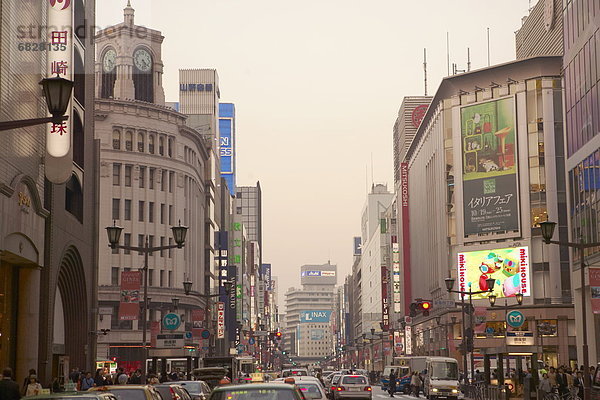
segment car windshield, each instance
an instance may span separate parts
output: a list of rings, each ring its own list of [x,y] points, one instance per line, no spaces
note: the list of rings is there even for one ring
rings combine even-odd
[[[202,391],[200,382],[179,382],[179,384],[185,388],[188,392],[192,394],[201,393]]]
[[[359,384],[363,385],[367,384],[366,378],[362,376],[345,376],[344,378],[343,376],[342,384]]]
[[[432,362],[430,375],[431,379],[444,380],[458,380],[458,366],[456,362]]]
[[[210,400],[300,400],[300,397],[296,396],[292,390],[283,387],[281,388],[274,388],[262,389],[258,388],[254,389],[250,388],[237,390],[227,390],[214,392]]]
[[[299,388],[305,397],[305,398],[310,399],[319,399],[323,397],[319,388],[316,384],[304,383],[297,383],[298,388]]]
[[[143,389],[129,389],[113,388],[111,387],[109,391],[116,396],[118,400],[146,400],[145,393]]]
[[[342,375],[335,375],[332,379],[332,384],[334,384],[338,382]]]

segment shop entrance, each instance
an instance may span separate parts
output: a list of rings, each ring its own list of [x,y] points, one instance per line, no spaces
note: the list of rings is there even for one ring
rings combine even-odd
[[[18,277],[15,266],[5,261],[0,261],[0,366],[8,366],[14,370],[16,369],[16,356],[17,322]]]

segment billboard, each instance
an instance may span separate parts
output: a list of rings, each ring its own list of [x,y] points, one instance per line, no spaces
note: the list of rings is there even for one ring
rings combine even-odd
[[[514,98],[511,97],[463,107],[461,109],[461,134],[464,232],[465,236],[477,234],[515,231],[519,230],[518,200],[517,151]]]
[[[516,247],[512,248],[506,248],[458,253],[458,273],[459,291],[469,291],[469,287],[474,292],[488,289],[486,279],[495,277],[495,283],[493,292],[498,298],[515,296],[519,292],[526,296],[530,296],[531,286],[529,275],[529,258],[528,247]],[[473,299],[484,299],[488,297],[488,293],[473,295]]]
[[[120,321],[125,320],[138,320],[140,312],[140,293],[142,274],[140,271],[123,271],[121,275],[120,302],[118,316]]]
[[[311,311],[300,311],[299,319],[301,323],[329,323],[332,311],[328,310],[313,310]]]
[[[311,330],[310,331],[310,340],[323,340],[325,336],[325,332],[324,329],[313,329]]]
[[[229,191],[232,196],[234,196],[236,191],[236,180],[235,175],[236,169],[235,146],[235,105],[231,103],[219,103],[219,149],[221,172],[222,176],[227,182]]]

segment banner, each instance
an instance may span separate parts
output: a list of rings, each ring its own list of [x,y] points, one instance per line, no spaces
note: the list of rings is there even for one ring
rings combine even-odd
[[[530,296],[529,262],[528,247],[493,249],[458,253],[458,282],[460,291],[488,291],[488,286],[486,280],[490,278],[496,278],[493,292],[498,298],[513,297],[519,292],[526,296]],[[473,299],[485,299],[492,293],[486,292],[476,295],[472,295]]]
[[[192,338],[197,339],[201,338],[201,334],[203,329],[202,324],[204,320],[204,310],[202,309],[193,309],[191,313],[192,327]]]
[[[151,338],[150,345],[153,349],[157,347],[157,337],[160,332],[160,328],[161,322],[159,321],[151,321],[150,324],[150,328]]]
[[[388,292],[388,270],[386,266],[381,266],[381,294],[382,316],[383,330],[386,331],[388,330],[390,323],[389,307]]]
[[[222,340],[225,336],[225,303],[223,302],[218,302],[217,305],[217,338]]]
[[[119,304],[119,320],[138,320],[140,312],[139,301],[140,303],[140,295],[141,279],[142,273],[139,271],[123,271],[121,275],[120,306]]]
[[[592,310],[594,314],[600,314],[600,268],[592,268],[588,268],[589,279],[589,283],[591,294],[591,298]]]
[[[517,172],[517,148],[514,103],[513,97],[462,107],[461,112],[461,136],[464,226],[464,236],[485,233],[519,231]]]
[[[403,281],[404,297],[404,311],[405,315],[409,315],[409,310],[412,300],[412,296],[410,272],[411,265],[410,248],[409,204],[409,174],[408,163],[401,163],[400,167],[401,173],[401,204],[402,216],[401,220],[402,224],[402,241],[403,263],[404,283]]]

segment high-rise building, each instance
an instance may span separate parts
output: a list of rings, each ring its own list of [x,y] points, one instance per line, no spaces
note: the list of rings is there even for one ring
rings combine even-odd
[[[98,170],[97,143],[94,139],[93,91],[94,81],[94,43],[88,29],[95,21],[95,1],[74,0],[70,2],[1,2],[0,11],[0,120],[7,121],[47,117],[47,111],[38,82],[42,78],[60,75],[74,81],[73,97],[66,114],[70,118],[62,124],[46,124],[3,131],[0,135],[0,281],[0,365],[13,368],[17,382],[23,382],[30,368],[36,368],[39,381],[44,383],[67,376],[70,367],[93,368],[95,355],[97,266],[96,241],[98,217],[96,207],[98,199],[96,180]],[[49,148],[54,139],[67,138],[66,156],[54,156]],[[41,44],[53,40],[65,50],[43,51]],[[53,57],[65,57],[59,65]]]
[[[597,1],[570,0],[562,2],[565,8],[558,8],[553,11],[564,16],[564,46],[563,69],[565,123],[566,135],[566,169],[569,179],[569,214],[563,214],[556,212],[548,213],[551,220],[558,223],[557,233],[562,233],[568,225],[571,241],[588,243],[600,241],[600,230],[597,221],[596,200],[600,194],[600,104],[598,100],[600,89],[600,33],[598,21],[600,12]],[[587,334],[590,365],[595,365],[600,358],[600,314],[590,306],[594,302],[587,299]],[[581,259],[578,251],[573,251],[571,259],[573,289],[576,317],[576,331],[583,332],[581,293],[582,288],[580,276]],[[595,264],[600,252],[596,247],[585,250],[585,263],[591,266]],[[577,334],[577,358],[580,364],[583,359],[583,335]],[[589,286],[597,285],[598,268],[589,267]]]
[[[180,329],[191,330],[192,314],[199,310],[208,311],[207,299],[192,295],[210,293],[212,262],[206,259],[207,248],[212,248],[213,237],[206,229],[207,220],[213,220],[215,216],[206,214],[208,200],[205,191],[211,178],[208,171],[212,141],[186,125],[186,116],[165,106],[162,84],[161,33],[135,24],[133,8],[129,5],[124,9],[124,22],[99,31],[96,37],[97,71],[95,111],[96,119],[96,137],[100,142],[101,163],[99,185],[104,201],[100,202],[99,253],[99,323],[101,328],[110,330],[110,334],[99,336],[98,359],[113,357],[134,362],[129,367],[142,367],[136,362],[143,359],[141,323],[137,306],[127,314],[120,303],[123,277],[144,265],[144,256],[136,251],[109,249],[104,227],[115,223],[123,227],[121,245],[143,247],[146,242],[151,246],[174,245],[170,227],[181,224],[189,227],[185,246],[181,249],[161,250],[148,255],[148,322],[157,324],[172,308],[172,298],[179,298],[178,310],[186,322]],[[183,281],[192,281],[191,295],[186,296],[183,289]],[[151,340],[150,326],[147,326],[147,340]]]
[[[521,28],[515,33],[516,55],[517,60],[538,56],[550,55],[559,56],[563,56],[563,29],[562,6],[563,0],[539,0],[531,10],[528,16],[523,18],[523,22]]]
[[[236,203],[236,212],[241,213],[243,222],[247,230],[248,240],[255,241],[258,243],[260,248],[262,249],[262,192],[260,182],[257,182],[256,186],[238,186],[237,188],[236,199],[239,199]]]
[[[284,335],[284,347],[287,352],[300,358],[308,360],[312,359],[317,360],[333,354],[333,334],[332,329],[334,322],[331,317],[334,310],[335,288],[337,281],[337,266],[328,263],[321,265],[302,265],[301,270],[301,279],[302,289],[290,288],[285,295],[286,309]]]

